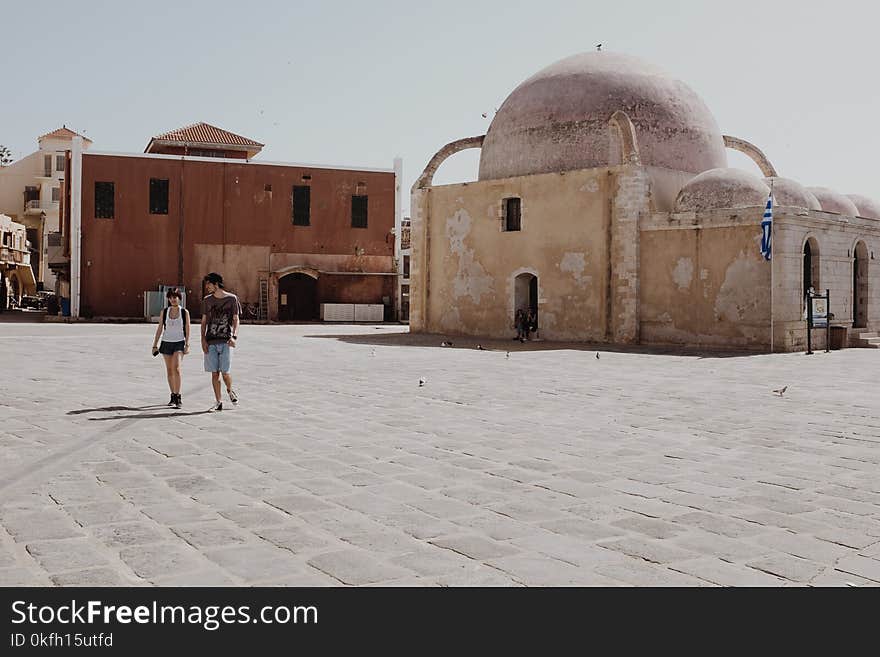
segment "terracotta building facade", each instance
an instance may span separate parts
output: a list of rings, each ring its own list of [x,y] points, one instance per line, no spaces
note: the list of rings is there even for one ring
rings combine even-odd
[[[361,169],[255,162],[249,159],[158,154],[116,154],[91,151],[78,153],[75,147],[71,157],[71,183],[64,195],[66,246],[71,259],[72,297],[73,314],[98,317],[143,317],[145,293],[167,285],[184,285],[188,309],[198,316],[204,274],[214,271],[223,274],[228,289],[236,294],[254,317],[272,321],[319,320],[321,303],[383,304],[386,319],[393,318],[397,283],[395,260],[396,175],[393,169]]]

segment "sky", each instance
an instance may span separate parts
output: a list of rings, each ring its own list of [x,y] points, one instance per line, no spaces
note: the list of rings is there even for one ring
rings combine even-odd
[[[880,58],[880,8],[863,0],[808,4],[801,1],[579,1],[453,0],[431,3],[392,0],[368,2],[318,1],[106,1],[0,0],[3,53],[0,57],[0,143],[9,147],[16,159],[36,150],[36,137],[65,124],[92,139],[96,150],[142,152],[151,136],[202,120],[266,144],[260,160],[390,168],[396,155],[404,159],[404,211],[409,211],[408,191],[434,152],[457,138],[485,134],[495,110],[519,83],[556,60],[603,45],[603,49],[641,57],[689,84],[709,106],[723,133],[742,137],[761,148],[782,176],[810,185],[880,198],[880,178],[873,158],[880,150],[880,84],[876,71]],[[435,185],[476,179],[479,153],[474,149],[451,156],[434,176]],[[759,174],[755,165],[743,155],[728,150],[730,164]]]

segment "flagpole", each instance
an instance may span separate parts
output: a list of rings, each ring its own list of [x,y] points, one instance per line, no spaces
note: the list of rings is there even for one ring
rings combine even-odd
[[[773,224],[776,222],[771,220],[770,231],[771,256],[770,263],[771,273],[770,282],[770,353],[774,353],[774,267],[774,261],[772,249],[774,243],[773,238]],[[771,207],[772,209],[773,191],[773,186],[774,180],[771,176],[770,183],[770,189]]]

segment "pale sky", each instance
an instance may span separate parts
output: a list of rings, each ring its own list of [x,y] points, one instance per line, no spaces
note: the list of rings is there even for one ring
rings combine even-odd
[[[809,186],[827,186],[844,193],[860,193],[880,199],[880,180],[873,156],[880,151],[880,83],[878,79],[880,10],[867,1],[803,2],[784,0],[697,1],[449,1],[429,4],[402,0],[365,2],[315,1],[185,2],[0,0],[3,54],[0,63],[0,144],[8,145],[16,159],[36,150],[36,137],[64,124],[87,135],[99,150],[142,152],[151,136],[201,120],[265,143],[260,160],[391,168],[395,155],[404,158],[404,208],[409,209],[408,189],[434,153],[451,140],[486,133],[492,113],[521,81],[553,62],[603,43],[603,49],[642,57],[686,82],[705,100],[723,132],[749,140],[763,150],[781,174]],[[468,150],[448,160],[435,177],[435,184],[476,179],[479,152]],[[759,173],[749,159],[728,150],[730,164]]]

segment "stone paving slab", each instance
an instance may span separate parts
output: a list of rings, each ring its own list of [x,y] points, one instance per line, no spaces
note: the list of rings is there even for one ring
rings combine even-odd
[[[212,415],[210,384],[197,356],[183,360],[183,410],[168,409],[163,366],[147,353],[153,330],[148,325],[0,324],[0,346],[9,372],[22,372],[0,402],[0,585],[339,586],[880,586],[880,413],[876,412],[875,377],[880,353],[849,349],[828,354],[728,355],[599,348],[545,343],[511,343],[455,339],[456,348],[440,348],[437,336],[409,335],[404,327],[319,325],[243,326],[232,371],[241,402]],[[770,391],[788,384],[784,398]]]

